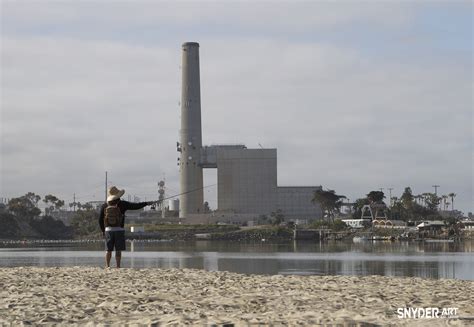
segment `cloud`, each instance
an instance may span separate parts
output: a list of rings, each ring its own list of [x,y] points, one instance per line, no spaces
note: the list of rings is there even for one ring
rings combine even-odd
[[[178,118],[174,116],[173,128],[164,122],[171,121],[164,108],[176,108],[176,100],[179,93],[178,82],[178,57],[168,49],[148,49],[117,44],[43,38],[27,39],[5,39],[2,58],[3,78],[2,112],[4,121],[2,131],[4,148],[11,149],[17,144],[21,150],[4,158],[4,170],[6,174],[3,185],[14,185],[19,176],[35,184],[36,180],[59,173],[58,183],[64,174],[80,180],[90,174],[95,175],[108,169],[129,172],[136,170],[140,171],[145,166],[151,171],[149,160],[155,144],[160,142],[160,135],[172,133],[174,139]],[[155,177],[160,165],[155,161]],[[67,178],[60,183],[68,184]],[[174,69],[169,63],[175,61]],[[29,81],[23,86],[22,80]],[[22,189],[28,186],[17,185]]]
[[[171,189],[178,190],[175,141],[179,138],[180,60],[180,43],[187,40],[180,26],[194,27],[200,36],[202,107],[204,143],[244,143],[251,147],[278,147],[279,185],[322,185],[354,199],[381,187],[393,186],[399,194],[408,185],[419,193],[429,191],[434,183],[442,185],[441,191],[458,193],[457,204],[472,211],[472,76],[465,63],[434,55],[429,59],[395,60],[392,54],[367,56],[366,48],[300,36],[309,31],[319,32],[363,24],[393,31],[406,29],[414,15],[409,6],[368,6],[295,5],[217,6],[162,3],[155,8],[150,2],[141,7],[130,4],[113,6],[114,15],[103,15],[108,6],[85,4],[74,6],[53,5],[37,7],[7,3],[2,42],[2,177],[0,193],[15,197],[30,191],[71,197],[74,192],[83,196],[102,198],[104,172],[109,170],[109,180],[127,189],[127,193],[150,197],[156,195],[156,182],[165,176]],[[135,35],[140,40],[144,25],[159,31],[165,25],[171,42],[132,42]],[[121,37],[117,35],[124,27],[131,29]],[[223,26],[221,31],[208,31],[217,25]],[[104,26],[94,35],[90,29]],[[206,193],[215,199],[213,190]],[[398,8],[392,16],[388,10]],[[205,175],[216,178],[212,171]],[[254,37],[246,37],[252,29]]]
[[[387,27],[397,27],[407,23],[412,17],[410,5],[390,4],[386,3],[382,4],[373,3],[369,6],[362,6],[358,3],[347,3],[342,6],[338,4],[325,2],[314,3],[306,2],[242,2],[229,1],[220,3],[200,1],[189,2],[162,1],[158,2],[144,1],[131,3],[111,1],[93,2],[23,2],[3,1],[2,8],[5,13],[5,25],[19,32],[43,26],[45,28],[59,26],[71,27],[77,25],[83,30],[87,30],[88,25],[94,27],[100,26],[111,30],[120,26],[133,29],[139,26],[192,26],[198,24],[203,26],[214,25],[226,26],[230,29],[249,29],[266,30],[274,32],[287,31],[301,31],[317,28],[332,28],[357,23],[375,23]]]

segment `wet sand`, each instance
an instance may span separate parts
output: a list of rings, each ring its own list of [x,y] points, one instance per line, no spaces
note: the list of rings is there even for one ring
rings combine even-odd
[[[474,282],[446,279],[399,278],[376,276],[275,276],[247,275],[225,272],[212,272],[190,269],[110,269],[79,267],[45,268],[33,267],[0,268],[0,324],[45,324],[108,325],[120,323],[147,325],[151,324],[170,325],[220,325],[232,323],[237,326],[260,325],[285,325],[368,324],[380,325],[419,326],[471,325],[474,321],[462,318],[474,317]],[[396,309],[405,307],[425,308],[429,307],[446,308],[458,308],[458,316],[462,319],[399,319]]]

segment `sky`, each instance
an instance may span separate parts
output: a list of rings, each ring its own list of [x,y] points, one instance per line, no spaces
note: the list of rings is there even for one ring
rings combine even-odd
[[[9,198],[32,192],[40,195],[53,194],[70,204],[74,195],[79,202],[104,200],[106,170],[109,184],[126,189],[126,194],[148,200],[157,199],[157,182],[165,178],[168,197],[179,193],[176,144],[180,129],[181,44],[188,41],[200,43],[201,93],[203,145],[244,143],[248,148],[278,148],[278,186],[322,186],[355,201],[375,189],[399,197],[407,185],[417,194],[434,191],[433,185],[439,185],[438,194],[456,193],[454,208],[466,212],[473,211],[473,3],[468,1],[311,1],[21,1],[0,0],[1,20],[0,48],[1,58],[0,117],[1,125],[0,197]],[[205,189],[205,198],[213,209],[217,207],[215,186]],[[216,170],[206,170],[204,184],[210,185],[216,182]]]

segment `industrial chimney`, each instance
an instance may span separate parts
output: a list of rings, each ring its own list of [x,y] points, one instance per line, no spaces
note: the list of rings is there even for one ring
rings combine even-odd
[[[178,145],[178,151],[180,151],[179,165],[180,177],[180,209],[179,218],[186,218],[188,214],[203,213],[203,174],[200,159],[202,143],[201,116],[200,83],[199,52],[199,44],[194,42],[187,42],[182,45],[182,85],[181,108],[181,119],[180,142]]]

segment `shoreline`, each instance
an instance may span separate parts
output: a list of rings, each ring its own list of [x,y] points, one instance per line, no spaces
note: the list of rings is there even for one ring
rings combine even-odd
[[[0,324],[92,324],[96,325],[124,323],[133,324],[196,324],[203,325],[232,323],[236,325],[274,325],[363,324],[412,326],[467,325],[474,321],[460,319],[474,316],[474,281],[443,279],[438,280],[408,277],[360,276],[344,276],[246,275],[221,271],[215,272],[192,269],[134,269],[130,268],[110,269],[79,267],[44,268],[36,267],[17,267],[13,268],[0,268]],[[401,319],[396,315],[399,308],[457,308],[458,319]]]
[[[315,244],[320,242],[329,243],[361,243],[365,242],[369,243],[373,242],[402,243],[417,243],[442,242],[461,243],[474,241],[474,238],[450,239],[439,238],[415,239],[397,240],[381,239],[365,240],[362,242],[358,240],[354,241],[353,239],[326,239],[321,241],[307,240],[304,239],[300,240],[274,239],[238,240],[231,240],[199,238],[188,239],[170,238],[126,238],[127,242],[193,242],[197,241],[220,242],[225,241],[235,243],[262,243],[267,242],[282,243],[299,242],[308,244],[313,243]],[[104,238],[91,238],[69,239],[44,239],[40,238],[36,239],[30,238],[20,239],[0,239],[0,244],[34,244],[41,243],[45,244],[66,243],[93,243],[104,242]]]

